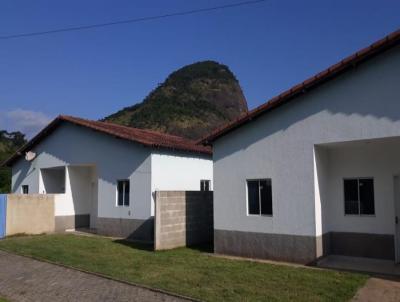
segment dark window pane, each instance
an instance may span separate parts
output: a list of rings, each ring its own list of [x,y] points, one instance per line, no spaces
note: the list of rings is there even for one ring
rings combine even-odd
[[[373,215],[375,214],[374,207],[374,192],[373,179],[361,179],[359,180],[360,198],[360,213],[362,214],[369,215]]]
[[[25,194],[29,194],[29,186],[27,185],[23,185],[22,188],[22,193]]]
[[[123,204],[123,181],[118,181],[117,188],[118,194],[117,192],[118,206],[122,206]]]
[[[350,215],[358,215],[359,213],[359,202],[357,201],[346,201],[345,204],[345,214]]]
[[[129,206],[130,200],[130,182],[128,181],[123,182],[125,183],[125,190],[124,199],[125,197],[124,204],[125,206]]]
[[[261,180],[260,183],[261,204],[261,214],[266,215],[272,215],[272,195],[271,180]]]
[[[209,191],[210,189],[210,180],[203,180],[199,181],[201,182],[201,191]]]
[[[358,187],[358,180],[356,179],[348,179],[344,180],[344,186],[345,208],[345,214],[359,214],[359,208]]]
[[[249,181],[247,182],[248,190],[248,208],[249,214],[260,214],[259,199],[259,182],[257,181]]]
[[[358,180],[356,179],[345,179],[344,181],[345,199],[347,201],[357,201],[359,200],[358,195]]]

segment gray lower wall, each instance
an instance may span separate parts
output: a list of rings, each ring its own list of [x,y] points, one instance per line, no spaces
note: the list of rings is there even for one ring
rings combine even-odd
[[[314,147],[329,143],[347,142],[343,145],[352,145],[349,141],[371,140],[391,137],[390,141],[397,141],[400,134],[400,108],[399,95],[400,45],[395,48],[373,59],[309,92],[300,95],[294,100],[260,116],[213,141],[214,179],[214,221],[216,230],[233,230],[277,234],[295,234],[303,236],[316,236],[316,221],[323,226],[325,231],[333,231],[389,234],[393,232],[393,189],[389,188],[393,182],[391,169],[398,166],[399,161],[392,162],[393,167],[384,172],[375,162],[383,162],[380,158],[392,153],[389,148],[376,149],[368,147],[363,141],[360,153],[352,152],[353,156],[344,162],[340,161],[331,162],[328,153],[327,166],[328,173],[334,171],[339,178],[328,178],[320,184],[321,202],[321,210],[316,210],[315,202]],[[343,194],[342,177],[375,177],[376,183],[376,216],[367,218],[343,216]],[[247,214],[246,179],[272,179],[272,197],[273,217],[255,217]],[[365,149],[371,150],[371,155],[365,156]],[[338,164],[346,169],[335,169]],[[324,190],[323,186],[337,190]],[[357,155],[362,157],[363,161],[357,159]],[[348,153],[344,153],[342,158],[346,158]],[[376,141],[371,141],[370,145],[374,145]]]
[[[244,257],[267,259],[292,262],[301,263],[306,264],[312,262],[316,259],[316,239],[312,236],[305,236],[272,234],[236,231],[220,230],[214,230],[214,252],[220,254],[226,254]]]
[[[220,254],[226,254],[244,257],[276,260],[293,262],[307,264],[314,262],[318,256],[338,255],[373,258],[391,260],[395,260],[395,247],[393,235],[370,234],[362,233],[338,232],[330,232],[318,237],[259,233],[222,230],[214,230],[214,252]]]
[[[323,235],[322,239],[323,243],[324,255],[330,255],[328,254],[373,258],[392,260],[395,260],[395,240],[394,235],[371,234],[363,233],[339,232],[331,232]]]
[[[65,232],[65,231],[70,229],[85,228],[89,228],[90,226],[90,214],[83,214],[79,215],[57,216],[55,216],[55,231],[58,232]]]
[[[168,249],[191,245],[212,243],[213,239],[213,192],[188,191],[156,191],[155,216],[155,250]]]
[[[98,234],[106,236],[118,237],[123,238],[147,242],[152,242],[154,234],[154,219],[152,218],[146,220],[136,219],[127,219],[109,218],[97,217],[97,223],[96,228]]]

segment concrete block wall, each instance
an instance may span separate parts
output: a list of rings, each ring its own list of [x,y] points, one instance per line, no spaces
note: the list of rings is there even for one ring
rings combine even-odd
[[[155,250],[160,250],[192,245],[209,243],[213,242],[213,192],[187,191],[157,191],[155,203],[155,225],[154,244]]]

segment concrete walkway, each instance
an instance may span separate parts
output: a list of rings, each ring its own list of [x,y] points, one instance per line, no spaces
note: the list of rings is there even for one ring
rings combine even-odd
[[[378,278],[373,277],[369,279],[364,287],[360,289],[352,301],[355,302],[374,302],[378,301],[383,302],[396,302],[400,301],[400,284],[399,280],[394,280]]]
[[[335,255],[330,255],[323,258],[318,261],[317,266],[319,267],[333,269],[345,270],[363,272],[374,274],[396,276],[400,277],[400,264],[395,264],[394,261],[366,258]]]
[[[69,301],[162,301],[168,302],[173,301],[190,301],[163,293],[111,280],[86,273],[43,262],[37,261],[32,259],[11,254],[0,251],[0,296],[8,299],[11,301],[19,301],[23,302],[34,301],[48,302]]]
[[[359,290],[352,301],[355,302],[374,302],[378,301],[383,302],[396,302],[400,301],[400,265],[396,264],[392,261],[365,258],[353,257],[334,255],[330,255],[318,261],[318,266],[325,268],[368,273],[368,274],[372,274],[372,278],[368,279],[364,287]]]

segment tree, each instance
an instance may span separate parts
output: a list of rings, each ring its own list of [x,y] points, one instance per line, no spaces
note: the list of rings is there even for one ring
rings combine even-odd
[[[8,158],[19,148],[26,143],[25,135],[20,132],[12,132],[10,133],[4,130],[0,131],[0,163]],[[7,167],[0,167],[0,193],[9,193],[11,189],[11,169]]]

